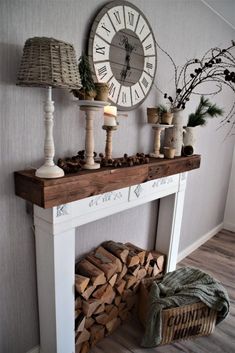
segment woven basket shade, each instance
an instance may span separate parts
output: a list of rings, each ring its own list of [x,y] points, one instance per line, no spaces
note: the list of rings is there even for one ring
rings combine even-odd
[[[17,79],[17,85],[28,86],[54,87],[61,88],[79,89],[81,86],[80,77],[78,69],[74,47],[71,44],[51,38],[43,37],[36,37],[28,39],[25,43],[21,64]]]

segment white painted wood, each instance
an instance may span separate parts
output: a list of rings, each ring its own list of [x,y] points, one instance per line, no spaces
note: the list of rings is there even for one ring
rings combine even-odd
[[[178,249],[187,173],[183,173],[153,180],[148,182],[80,200],[48,209],[43,209],[34,205],[34,221],[35,225],[38,283],[41,353],[74,353],[74,276],[75,254],[75,228],[79,226],[110,215],[161,198],[160,204],[156,248],[167,255],[167,271],[174,270],[177,262]]]
[[[36,222],[37,217],[35,217],[36,252],[37,273],[38,293],[39,316],[40,330],[40,339],[41,353],[74,353],[74,275],[75,253],[75,229],[71,228],[65,232],[59,233],[55,235],[44,231],[42,226],[45,221],[41,218],[39,222]]]
[[[64,172],[60,167],[56,166],[53,160],[55,153],[53,134],[53,121],[54,103],[52,99],[51,87],[49,87],[47,93],[47,97],[46,101],[44,105],[45,119],[45,131],[44,152],[44,156],[45,160],[44,164],[40,168],[36,170],[36,176],[42,178],[56,178],[64,176]]]
[[[189,246],[182,251],[178,253],[177,262],[179,262],[189,255],[214,236],[224,228],[224,223],[222,222],[217,226],[212,229],[208,232],[199,238],[199,239]]]
[[[167,255],[167,259],[166,270],[167,272],[175,270],[176,267],[178,251],[180,235],[181,224],[183,212],[183,208],[187,175],[187,173],[182,173],[180,176],[179,191],[167,197],[165,197],[160,200],[159,209],[157,230],[156,245],[156,249],[161,252]]]

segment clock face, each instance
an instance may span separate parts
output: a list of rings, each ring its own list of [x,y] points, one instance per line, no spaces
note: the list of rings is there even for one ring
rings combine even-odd
[[[98,82],[105,82],[109,83],[109,100],[121,110],[130,110],[135,108],[142,103],[147,96],[151,88],[154,78],[156,70],[156,48],[154,35],[151,28],[142,12],[136,7],[130,3],[125,1],[115,1],[106,5],[97,16],[91,29],[89,44],[88,53],[95,77]]]

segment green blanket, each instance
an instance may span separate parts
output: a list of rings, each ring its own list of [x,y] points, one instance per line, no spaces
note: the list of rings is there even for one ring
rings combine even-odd
[[[142,341],[142,347],[153,347],[160,344],[162,339],[161,335],[162,329],[161,315],[162,309],[186,305],[194,303],[200,300],[209,307],[217,311],[217,324],[223,320],[228,315],[229,309],[229,300],[227,292],[221,284],[209,275],[197,269],[186,267],[166,274],[160,283],[153,282],[150,292],[149,299],[149,308],[148,317],[144,337]]]

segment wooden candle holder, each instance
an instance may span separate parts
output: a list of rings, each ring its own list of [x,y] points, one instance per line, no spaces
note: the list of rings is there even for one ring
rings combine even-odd
[[[112,159],[112,132],[117,130],[117,126],[109,126],[103,125],[102,127],[106,132],[106,137],[105,154],[105,158],[108,159]]]

